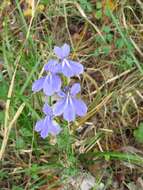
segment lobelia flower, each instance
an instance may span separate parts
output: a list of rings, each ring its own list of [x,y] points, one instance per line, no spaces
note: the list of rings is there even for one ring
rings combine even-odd
[[[65,89],[65,93],[64,91],[60,91],[58,94],[60,97],[60,99],[54,106],[53,112],[55,116],[59,116],[59,115],[63,114],[64,119],[68,121],[68,122],[76,120],[75,119],[76,115],[80,116],[84,116],[85,115],[87,111],[87,107],[85,103],[81,100],[76,98],[77,93],[81,92],[80,91],[80,84],[78,83],[76,83],[70,88]]]
[[[82,74],[84,70],[82,65],[78,62],[68,59],[68,57],[70,53],[70,47],[69,45],[65,43],[64,45],[60,47],[56,46],[54,48],[54,52],[59,59],[60,59],[60,63],[61,69],[60,68],[61,73],[63,73],[66,77],[70,77],[81,74],[81,72]]]
[[[49,133],[53,135],[56,135],[60,133],[61,129],[59,125],[54,121],[54,117],[52,109],[48,104],[45,104],[43,107],[43,111],[45,114],[46,115],[45,118],[38,121],[37,122],[35,126],[35,131],[39,132],[41,136],[43,139],[47,137],[49,134]]]
[[[43,77],[40,78],[33,83],[32,87],[32,91],[37,92],[43,89],[43,92],[48,96],[50,96],[54,94],[54,93],[59,91],[61,87],[61,80],[59,76],[56,74],[58,73],[60,68],[59,69],[59,65],[57,61],[55,60],[49,60],[49,62],[45,65],[44,70],[49,72],[48,73],[47,76]]]

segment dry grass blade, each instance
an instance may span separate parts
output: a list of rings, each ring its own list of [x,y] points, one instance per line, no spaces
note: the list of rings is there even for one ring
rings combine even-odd
[[[131,37],[130,39],[133,45],[139,54],[143,57],[143,53],[139,47]]]
[[[139,1],[141,0],[136,0],[139,5],[140,5],[141,9],[143,9],[143,2]]]
[[[80,13],[83,18],[90,24],[101,37],[104,42],[106,42],[105,38],[104,37],[97,26],[90,21],[86,15],[84,11],[81,7],[77,2],[74,2],[74,4]],[[73,4],[73,3],[72,2],[72,4]]]
[[[32,0],[31,4],[32,10],[32,17],[30,21],[30,22],[27,33],[26,38],[27,40],[29,37],[30,32],[32,25],[33,21],[36,11],[37,8],[40,1],[40,0],[36,3],[36,7],[35,5],[35,1],[33,0]]]
[[[95,95],[98,91],[103,89],[106,85],[111,83],[116,80],[117,80],[126,75],[130,73],[135,70],[134,66],[132,69],[127,70],[120,74],[111,78],[112,79],[108,79],[103,85],[98,88],[99,89],[92,92],[91,93],[90,95]]]
[[[21,114],[21,105],[19,108],[15,116],[9,125],[8,126],[9,115],[9,111],[11,99],[12,94],[14,86],[15,78],[17,70],[18,64],[18,60],[16,66],[16,67],[13,75],[9,89],[7,99],[8,97],[6,104],[5,114],[4,127],[4,133],[3,140],[0,152],[0,160],[2,159],[3,153],[4,153],[8,138],[11,128],[13,124],[16,120],[18,117],[16,116],[19,116],[19,111]]]
[[[95,114],[98,110],[102,108],[102,106],[103,106],[109,101],[112,96],[113,93],[111,93],[103,99],[98,105],[87,113],[87,115],[78,121],[78,126],[82,125],[84,123]]]
[[[4,129],[6,129],[8,124],[9,114],[9,110],[11,99],[12,94],[14,85],[15,78],[17,70],[18,64],[17,64],[13,75],[9,89],[7,98],[8,98],[6,103],[5,116]]]
[[[25,106],[25,103],[21,104],[21,105],[17,111],[15,115],[10,123],[6,129],[5,127],[5,130],[2,144],[0,152],[0,161],[2,159],[3,155],[4,154],[8,139],[11,129],[14,123],[15,123],[22,112]]]

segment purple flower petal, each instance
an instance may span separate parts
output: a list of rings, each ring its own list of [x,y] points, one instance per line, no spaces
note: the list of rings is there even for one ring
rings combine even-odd
[[[47,117],[49,116],[45,117],[43,127],[43,129],[42,129],[40,134],[42,138],[46,138],[47,137],[49,133],[53,135],[55,135],[59,134],[61,130],[60,126],[49,117]]]
[[[63,55],[63,57],[68,57],[70,53],[70,46],[69,45],[65,43],[62,47]]]
[[[65,59],[64,59],[61,64],[62,64],[61,72],[67,77],[70,77],[78,75],[82,73],[83,73],[84,70],[82,65],[80,63],[73,61]]]
[[[39,79],[34,82],[32,86],[32,91],[36,92],[40,91],[43,87],[44,82],[46,77],[43,77]]]
[[[49,71],[53,73],[60,73],[61,69],[61,67],[57,60],[52,59],[50,60],[49,60],[47,64],[44,66],[44,70],[47,71]]]
[[[55,46],[54,48],[54,52],[56,56],[62,59],[63,58],[62,53],[62,48],[61,47]]]
[[[52,117],[48,116],[45,117],[45,118],[37,122],[35,127],[35,131],[40,132],[40,136],[44,139],[47,137],[50,132],[52,135],[56,135],[60,133],[61,129],[59,125],[53,120],[52,121]]]
[[[52,116],[53,114],[52,108],[46,103],[45,103],[43,107],[43,112],[47,115]]]
[[[52,75],[53,79],[52,77],[52,86],[54,91],[56,92],[60,91],[61,87],[61,80],[59,76],[57,75]]]
[[[74,75],[78,75],[83,73],[84,69],[83,65],[78,62],[72,61],[73,60],[68,60],[69,63],[74,74]]]
[[[70,46],[69,45],[65,43],[64,45],[60,47],[56,46],[54,48],[54,53],[61,59],[62,59],[69,56],[70,50]]]
[[[72,99],[71,98],[67,98],[66,105],[65,107],[63,116],[65,120],[69,121],[67,122],[74,121],[75,120],[75,116],[76,116],[74,105],[73,106]]]
[[[75,119],[76,115],[83,116],[87,113],[87,107],[85,103],[81,100],[76,98],[76,94],[80,91],[80,85],[79,83],[75,83],[71,88],[67,87],[67,90],[63,91],[60,91],[60,93],[58,93],[60,97],[60,100],[54,105],[53,114],[53,115],[58,116],[63,114],[64,119],[68,121],[68,122],[76,120]]]
[[[49,130],[50,120],[51,120],[49,116],[46,116],[44,119],[43,123],[43,127],[40,133],[41,137],[44,139],[48,136],[49,132]]]
[[[59,76],[54,74],[49,74],[46,78],[43,85],[43,90],[46,95],[49,96],[53,95],[54,93],[59,91],[61,87],[61,80]]]
[[[79,83],[74,83],[76,84],[72,84],[74,85],[72,86],[70,91],[71,95],[75,96],[76,94],[80,92],[81,88]]]
[[[64,110],[66,103],[66,98],[63,98],[60,100],[54,105],[53,112],[54,115],[57,116],[61,115],[64,111]]]
[[[40,136],[44,139],[48,136],[49,132],[48,127],[46,128],[40,132]]]
[[[52,86],[52,75],[51,74],[47,76],[45,80],[43,85],[43,89],[44,93],[48,96],[51,96],[54,92]]]
[[[64,59],[62,62],[62,66],[61,71],[66,77],[71,77],[75,75],[73,70],[70,64],[69,64],[68,60]]]
[[[39,132],[43,129],[44,119],[37,121],[35,127],[35,131]]]
[[[57,95],[62,98],[64,98],[66,95],[61,89],[58,93],[57,91]]]
[[[60,133],[61,129],[59,125],[54,121],[53,120],[50,126],[50,129],[49,130],[52,135],[58,135]]]
[[[84,116],[87,112],[87,107],[85,103],[81,100],[74,98],[72,98],[72,99],[75,109],[76,114],[80,116]]]

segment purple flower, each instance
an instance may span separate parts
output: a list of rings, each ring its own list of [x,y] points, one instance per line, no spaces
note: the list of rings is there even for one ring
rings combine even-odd
[[[45,65],[44,70],[47,71],[54,73],[61,73],[61,69],[60,65],[58,61],[54,59],[50,59],[52,60],[49,60],[47,64]]]
[[[81,100],[76,98],[76,94],[79,93],[80,89],[80,85],[79,83],[75,83],[71,88],[67,88],[65,91],[61,91],[57,94],[60,96],[60,100],[55,104],[53,111],[54,115],[57,116],[63,114],[64,119],[68,121],[68,122],[76,120],[75,119],[76,115],[80,116],[84,116],[85,115],[87,111],[87,107],[85,103]]]
[[[70,53],[70,47],[69,45],[65,43],[64,45],[60,47],[56,46],[54,48],[54,52],[59,59],[60,59],[61,63],[60,66],[61,64],[61,73],[63,73],[66,77],[70,77],[81,74],[81,72],[82,74],[84,70],[82,65],[79,62],[73,61],[69,59],[68,58],[68,57]]]
[[[44,69],[46,70],[44,71],[48,71],[48,72],[47,76],[43,77],[42,77],[34,82],[32,86],[32,91],[37,92],[43,89],[43,92],[48,96],[50,96],[54,94],[54,93],[59,91],[61,87],[61,81],[60,77],[55,73],[58,73],[59,69],[59,67],[56,60],[51,60],[47,63],[49,64],[46,64]]]
[[[41,136],[43,139],[47,137],[49,134],[49,133],[53,135],[56,135],[60,133],[61,129],[59,125],[54,121],[53,117],[54,117],[52,109],[48,104],[45,104],[43,107],[43,111],[45,114],[46,115],[45,118],[38,121],[37,122],[35,127],[35,131],[39,132]]]

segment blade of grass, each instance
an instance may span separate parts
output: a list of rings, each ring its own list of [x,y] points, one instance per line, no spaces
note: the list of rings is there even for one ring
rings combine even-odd
[[[95,107],[92,107],[94,108],[90,110],[85,117],[82,118],[77,121],[77,125],[74,126],[77,127],[81,125],[94,115],[96,112],[97,114],[97,111],[101,109],[103,105],[107,103],[110,99],[112,97],[113,93],[110,93],[109,95],[103,98],[99,104],[94,106],[93,104],[91,105]]]
[[[94,159],[93,161],[86,159],[91,157],[94,158],[104,158],[105,160],[109,159],[107,160],[116,160],[127,161],[131,163],[138,164],[142,164],[143,162],[143,158],[141,156],[129,153],[119,152],[105,151],[103,152],[89,152],[85,154],[82,154],[78,157],[81,157],[79,158],[85,160],[85,162],[87,161],[90,165],[90,162],[94,162]]]
[[[105,38],[102,34],[98,27],[90,20],[89,20],[84,11],[81,7],[77,2],[74,2],[75,7],[76,7],[82,16],[94,29],[100,36],[104,43],[105,42],[106,44],[106,39]]]
[[[32,69],[32,70],[29,74],[29,76],[22,87],[20,91],[20,95],[21,95],[25,92],[24,91],[28,85],[30,81],[33,76],[33,75],[37,69],[38,65],[39,66],[41,59],[40,57],[39,59]]]
[[[21,105],[14,116],[12,120],[8,126],[9,127],[5,128],[4,135],[0,151],[0,161],[2,159],[4,154],[8,139],[11,129],[16,121],[17,121],[18,118],[22,112],[25,106],[25,103],[21,104]]]
[[[111,17],[113,21],[113,22],[115,25],[122,38],[128,49],[129,54],[130,54],[134,61],[137,67],[142,74],[143,74],[143,70],[141,66],[140,65],[140,64],[134,54],[130,48],[129,42],[123,32],[117,21],[116,17],[114,16],[109,7],[108,6],[108,10]]]

